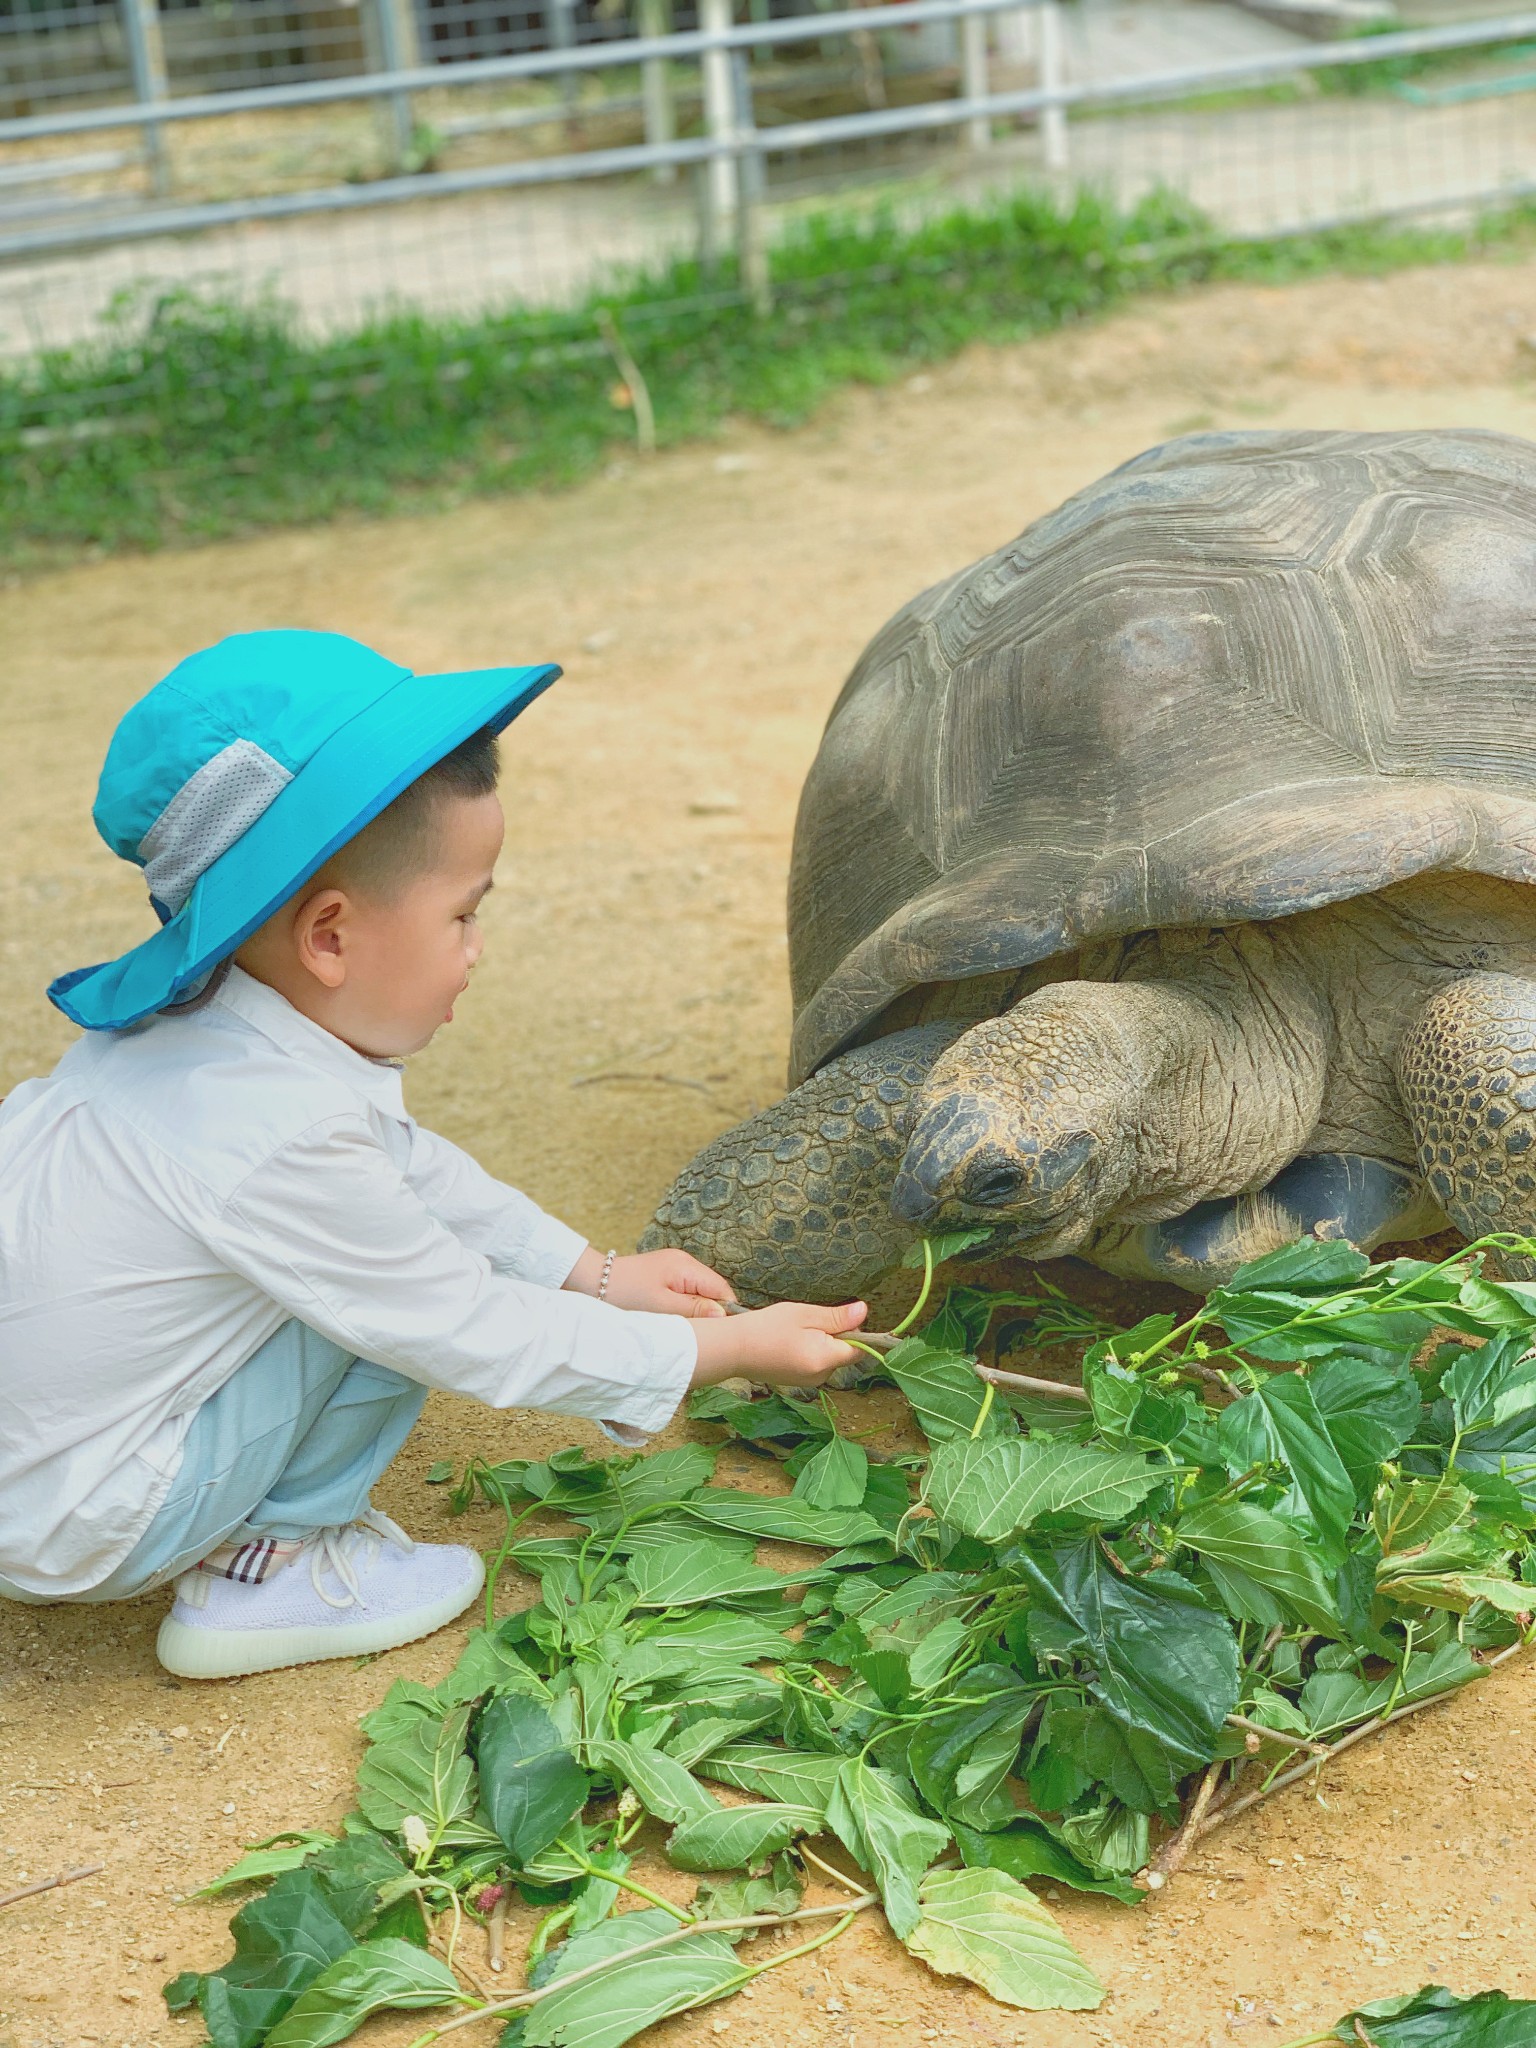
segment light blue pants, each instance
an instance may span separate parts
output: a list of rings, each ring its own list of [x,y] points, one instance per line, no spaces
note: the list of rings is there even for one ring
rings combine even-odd
[[[355,1519],[368,1508],[371,1487],[399,1452],[421,1411],[427,1390],[389,1369],[355,1357],[297,1321],[287,1323],[196,1411],[186,1437],[181,1465],[155,1518],[128,1556],[104,1582],[75,1598],[88,1602],[131,1598],[166,1583],[223,1544],[260,1536],[291,1538]]]

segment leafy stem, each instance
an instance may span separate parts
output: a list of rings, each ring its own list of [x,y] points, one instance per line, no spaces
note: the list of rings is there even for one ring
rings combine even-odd
[[[892,1336],[901,1337],[911,1328],[927,1303],[931,1291],[934,1273],[934,1263],[932,1241],[926,1238],[923,1242],[924,1271],[921,1286],[916,1299],[906,1315],[892,1327]]]
[[[555,1845],[591,1878],[614,1885],[643,1899],[648,1903],[663,1910],[679,1921],[691,1924],[694,1917],[666,1898],[626,1875],[622,1875],[594,1864],[562,1838]]]

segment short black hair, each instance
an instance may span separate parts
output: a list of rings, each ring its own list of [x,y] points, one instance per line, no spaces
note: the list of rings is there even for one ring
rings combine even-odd
[[[334,856],[334,866],[345,881],[365,891],[384,894],[423,872],[434,859],[438,812],[445,800],[478,799],[495,793],[499,771],[499,742],[495,728],[481,728],[415,780]]]

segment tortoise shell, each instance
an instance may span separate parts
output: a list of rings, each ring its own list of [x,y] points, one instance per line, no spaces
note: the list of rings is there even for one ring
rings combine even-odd
[[[1079,493],[1005,547],[911,602],[874,638],[839,695],[802,795],[791,866],[789,924],[795,1015],[792,1081],[878,1031],[904,991],[1030,967],[1099,939],[1162,927],[1277,918],[1367,893],[1430,870],[1458,869],[1536,882],[1536,444],[1511,435],[1469,430],[1389,433],[1260,432],[1191,434],[1150,451]]]

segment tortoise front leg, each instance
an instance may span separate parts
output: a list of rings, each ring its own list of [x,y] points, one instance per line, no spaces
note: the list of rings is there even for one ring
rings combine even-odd
[[[839,1057],[776,1104],[712,1141],[678,1176],[641,1240],[641,1250],[677,1244],[724,1274],[745,1300],[793,1299],[834,1302],[856,1297],[914,1241],[915,1231],[890,1215],[890,1191],[906,1147],[913,1096],[962,1025],[941,1022],[903,1030]]]
[[[1429,1191],[1456,1227],[1470,1238],[1498,1231],[1536,1237],[1536,981],[1498,972],[1462,976],[1431,997],[1405,1034],[1398,1056],[1399,1083],[1418,1149],[1418,1161]],[[1503,1256],[1499,1263],[1511,1277],[1536,1278],[1536,1259]]]

